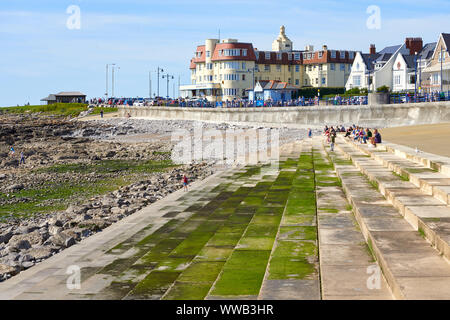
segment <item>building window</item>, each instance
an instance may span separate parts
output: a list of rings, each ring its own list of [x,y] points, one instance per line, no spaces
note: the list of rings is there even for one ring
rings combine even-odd
[[[345,64],[341,64],[340,66],[340,70],[343,71],[345,71]]]
[[[270,73],[270,65],[267,65],[267,63],[264,67],[264,71],[269,71]]]
[[[318,84],[318,78],[315,78],[315,83]]]
[[[282,59],[282,54],[281,53],[277,53],[277,59],[280,60]]]
[[[270,60],[270,52],[265,52],[265,58],[266,60]]]
[[[345,59],[345,51],[340,51],[340,57],[341,59]]]
[[[295,79],[295,85],[299,85],[299,79]]]
[[[210,51],[206,51],[206,57],[210,57]]]
[[[247,56],[247,49],[242,49],[242,56]]]
[[[295,71],[298,72],[299,72],[300,66],[298,65],[295,66]]]
[[[360,86],[361,84],[361,76],[357,75],[359,76],[353,76],[353,85],[356,86]]]
[[[432,77],[432,83],[435,84],[439,84],[439,73],[434,73]]]
[[[288,53],[288,60],[292,60],[292,54],[290,53]]]
[[[245,81],[245,74],[242,75],[242,80]]]
[[[312,71],[312,65],[309,65],[308,67],[308,71]]]
[[[295,61],[296,60],[300,60],[300,53],[295,53],[294,56]]]
[[[291,84],[291,78],[288,78],[288,83]]]
[[[311,53],[308,54],[308,59],[312,59],[313,58],[313,54]]]
[[[349,52],[349,59],[353,59],[354,57],[354,52]]]
[[[323,51],[320,51],[318,54],[318,58],[322,58],[323,56]]]
[[[349,63],[348,68],[349,73],[351,70],[351,65]]]
[[[246,68],[246,63],[244,62],[242,62],[242,70],[245,70]]]
[[[331,58],[336,58],[336,52],[337,51],[333,50],[331,52]]]
[[[331,62],[330,67],[331,70],[335,70],[335,65],[336,64],[332,63]]]
[[[277,65],[276,68],[278,72],[281,72],[281,65]]]
[[[395,75],[394,80],[394,84],[396,85],[400,85],[401,83],[401,79],[400,75]]]
[[[217,75],[214,75],[214,80],[217,81]]]
[[[304,83],[305,81],[305,85],[308,85],[308,79],[305,79]]]
[[[257,51],[255,51],[255,55],[257,60],[259,59],[259,52]]]
[[[323,69],[323,65],[321,65],[323,64],[319,65],[319,71],[322,71]]]
[[[326,83],[326,79],[324,78],[322,78],[322,81],[321,81],[324,86]]]

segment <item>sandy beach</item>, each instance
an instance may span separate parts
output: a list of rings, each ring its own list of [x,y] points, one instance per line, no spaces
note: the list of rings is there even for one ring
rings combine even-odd
[[[422,125],[389,128],[381,129],[380,131],[384,140],[394,143],[408,146],[413,148],[417,148],[422,151],[440,155],[450,157],[450,144],[448,143],[450,134],[450,123],[440,123],[442,124]]]

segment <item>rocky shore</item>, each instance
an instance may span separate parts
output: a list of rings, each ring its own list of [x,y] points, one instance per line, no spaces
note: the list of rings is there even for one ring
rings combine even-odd
[[[193,134],[195,126],[201,126],[205,129],[214,129],[220,132],[231,129],[259,129],[255,126],[205,123],[193,121],[167,120],[112,119],[100,121],[74,121],[32,114],[20,115],[0,115],[0,136],[4,137],[0,144],[0,282],[52,256],[148,205],[181,188],[181,180],[184,173],[191,181],[200,180],[214,173],[216,169],[213,159],[177,166],[168,164],[174,144],[171,140],[171,133],[182,128]],[[307,130],[280,128],[280,144],[305,138]],[[117,189],[91,196],[87,192],[92,184],[97,187],[127,177]],[[69,197],[47,196],[61,185],[73,186],[81,183],[81,193],[74,193]],[[24,152],[25,164],[19,164],[19,153]],[[12,144],[17,153],[13,157],[8,152]],[[62,202],[65,206],[63,210],[57,210]],[[193,139],[192,144],[199,142]],[[35,203],[36,198],[41,200]]]

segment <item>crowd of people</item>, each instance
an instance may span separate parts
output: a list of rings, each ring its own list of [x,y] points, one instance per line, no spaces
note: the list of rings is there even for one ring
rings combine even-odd
[[[326,105],[364,105],[368,104],[368,100],[367,96],[359,96],[343,97],[339,95],[337,95],[333,98],[329,98],[325,99],[326,101]]]
[[[326,126],[325,127],[323,132],[326,137],[327,141],[330,145],[331,151],[334,151],[335,142],[337,133],[345,133],[344,137],[346,138],[362,144],[368,144],[368,148],[375,148],[378,144],[382,143],[382,138],[380,133],[377,128],[366,128],[359,126],[354,125],[347,128],[347,130],[343,125],[339,125],[335,127],[331,126],[330,127]],[[311,137],[310,130],[309,131],[308,136]]]

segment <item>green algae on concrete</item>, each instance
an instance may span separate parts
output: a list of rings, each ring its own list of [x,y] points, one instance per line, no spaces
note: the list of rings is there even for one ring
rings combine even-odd
[[[177,281],[170,289],[167,294],[163,298],[163,300],[203,300],[206,296],[211,288],[211,284],[207,283],[199,283],[179,282]]]
[[[274,280],[277,279],[303,279],[313,277],[317,275],[317,246],[315,241],[295,240],[278,240],[277,246],[272,254],[272,258],[270,262],[268,279]]]
[[[211,295],[220,296],[258,295],[264,276],[268,260],[271,252],[267,250],[257,250],[253,251],[247,250],[235,250],[230,258],[225,265],[222,272],[213,289]]]
[[[130,294],[131,298],[136,299],[136,298],[147,299],[158,299],[162,297],[162,296],[172,284],[179,276],[181,272],[172,272],[156,271],[152,271],[145,279],[138,283]]]
[[[261,236],[257,237],[245,237],[241,238],[237,246],[238,250],[271,250],[273,246],[275,239],[274,237],[264,237]]]
[[[214,262],[221,261],[225,262],[231,254],[233,250],[233,248],[222,247],[206,246],[205,246],[194,259],[196,261],[212,261]]]

